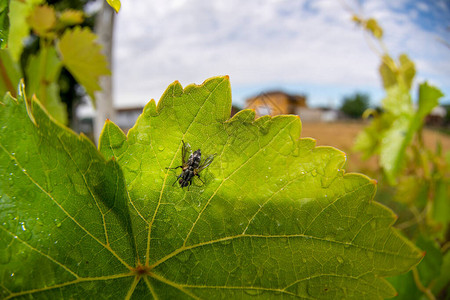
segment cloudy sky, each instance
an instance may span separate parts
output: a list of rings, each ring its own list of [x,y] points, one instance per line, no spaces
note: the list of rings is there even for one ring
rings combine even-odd
[[[385,32],[384,40],[391,54],[396,57],[401,53],[406,53],[415,61],[417,70],[416,83],[426,80],[440,87],[447,95],[445,99],[450,100],[450,1],[386,0],[270,0],[124,0],[116,22],[114,48],[114,75],[115,103],[120,107],[143,105],[153,98],[158,100],[167,86],[177,79],[184,86],[191,83],[201,84],[207,78],[218,75],[230,75],[234,103],[243,107],[245,98],[272,89],[280,89],[290,92],[307,94],[309,106],[339,106],[343,96],[359,91],[370,93],[372,104],[377,105],[383,96],[378,69],[380,58],[362,31],[352,23],[349,7],[367,17],[375,17]]]

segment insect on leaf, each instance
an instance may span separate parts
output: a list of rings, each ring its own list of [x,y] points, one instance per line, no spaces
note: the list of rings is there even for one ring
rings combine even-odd
[[[28,109],[35,121],[27,117],[27,109],[22,98],[17,100],[7,97],[0,111],[1,163],[0,239],[3,252],[12,254],[2,261],[0,290],[4,298],[23,296],[39,298],[85,298],[102,296],[111,298],[202,299],[232,298],[291,299],[379,298],[394,296],[396,292],[383,277],[397,275],[408,271],[421,260],[422,253],[392,228],[395,217],[392,211],[373,201],[376,185],[374,181],[361,174],[346,174],[341,169],[345,161],[345,154],[331,147],[316,147],[313,139],[300,139],[301,123],[296,116],[263,117],[255,120],[253,111],[245,109],[230,119],[231,95],[228,77],[214,77],[199,85],[190,85],[184,88],[177,82],[170,85],[157,105],[152,101],[148,103],[135,125],[126,135],[111,121],[106,122],[100,141],[100,152],[110,161],[105,161],[88,141],[53,123],[34,101]],[[214,160],[201,174],[205,184],[187,190],[171,184],[175,174],[166,168],[178,166],[182,162],[183,140],[208,156],[215,153]],[[11,138],[20,133],[21,139]]]

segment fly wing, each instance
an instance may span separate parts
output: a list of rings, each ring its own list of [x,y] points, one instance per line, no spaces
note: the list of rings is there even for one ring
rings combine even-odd
[[[187,163],[189,158],[192,154],[191,145],[190,147],[189,143],[184,143],[186,142],[182,141],[183,145],[182,150],[182,164],[184,167]]]
[[[197,173],[198,173],[209,166],[212,162],[215,156],[215,154],[211,155],[202,161],[201,162],[198,168],[197,169]]]

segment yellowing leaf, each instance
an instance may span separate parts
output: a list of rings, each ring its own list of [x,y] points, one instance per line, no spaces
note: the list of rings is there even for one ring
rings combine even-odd
[[[83,22],[84,20],[84,16],[83,12],[78,10],[69,9],[62,12],[59,18],[59,21],[65,25],[68,26],[79,24]]]
[[[107,2],[116,12],[117,13],[119,12],[121,5],[121,4],[120,0],[107,0]]]
[[[31,14],[27,19],[28,23],[36,34],[40,36],[46,36],[49,32],[54,26],[56,22],[56,15],[53,7],[45,5],[43,6],[39,6],[35,7]]]
[[[408,90],[411,89],[412,83],[416,72],[414,62],[410,60],[408,56],[405,54],[401,54],[399,57],[399,64],[400,62],[399,72],[402,78],[403,82],[406,86]]]
[[[97,36],[87,28],[76,27],[76,28],[66,30],[58,44],[59,50],[62,57],[62,62],[76,79],[79,83],[83,85],[90,97],[94,100],[94,92],[100,90],[99,81],[100,76],[110,75],[110,70],[108,69],[106,57],[101,52],[101,45],[95,42]]]
[[[381,39],[383,35],[383,31],[381,27],[380,27],[375,19],[371,18],[366,21],[365,27],[372,33],[375,38],[380,39]]]

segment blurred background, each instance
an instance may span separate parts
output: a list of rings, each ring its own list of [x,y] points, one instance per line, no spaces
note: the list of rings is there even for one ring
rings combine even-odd
[[[114,106],[117,112],[115,121],[125,130],[131,128],[144,105],[151,99],[158,100],[168,85],[177,79],[184,86],[193,83],[201,84],[206,78],[218,75],[230,75],[234,112],[244,108],[254,108],[258,115],[294,113],[300,115],[304,126],[303,136],[315,137],[320,144],[335,145],[348,152],[358,130],[357,120],[361,120],[362,112],[369,107],[378,108],[384,96],[383,86],[378,70],[380,63],[380,52],[364,32],[351,19],[354,13],[367,17],[374,17],[384,30],[384,43],[394,58],[405,52],[416,64],[416,74],[412,90],[413,96],[417,94],[417,84],[425,80],[439,87],[445,95],[450,95],[450,1],[399,1],[338,1],[330,0],[308,1],[287,0],[253,1],[207,1],[199,0],[153,1],[129,0],[122,3],[120,13],[115,16],[112,57],[113,89]],[[435,111],[430,124],[449,128],[450,97],[444,97]],[[95,115],[88,104],[78,110],[81,119]],[[351,126],[336,127],[320,123],[347,121],[352,121]],[[101,9],[102,1],[96,1],[87,5],[91,11]]]

